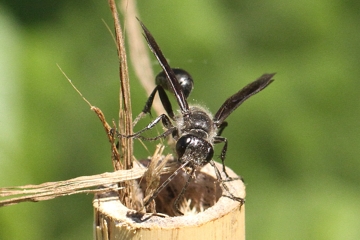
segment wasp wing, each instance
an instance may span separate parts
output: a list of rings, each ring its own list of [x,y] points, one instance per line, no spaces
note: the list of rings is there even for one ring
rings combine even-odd
[[[253,95],[259,92],[269,85],[273,80],[272,77],[276,74],[274,73],[272,74],[265,74],[253,82],[249,84],[239,91],[227,99],[219,109],[215,115],[213,120],[217,126],[220,126],[229,115],[247,99]]]
[[[138,19],[139,22],[144,32],[144,36],[150,49],[153,53],[157,59],[164,72],[165,73],[170,87],[171,87],[173,94],[174,94],[179,106],[182,113],[188,112],[189,108],[188,104],[184,95],[181,87],[178,81],[177,80],[175,75],[161,51],[154,38],[150,32],[140,20]]]

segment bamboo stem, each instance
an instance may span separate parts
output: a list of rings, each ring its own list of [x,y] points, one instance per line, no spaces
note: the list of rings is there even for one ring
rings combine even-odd
[[[208,240],[213,239],[245,239],[245,205],[240,206],[239,202],[234,201],[227,196],[226,192],[222,192],[218,201],[211,207],[202,212],[196,214],[174,217],[162,217],[149,214],[140,213],[125,207],[118,199],[117,195],[101,194],[96,195],[93,204],[95,212],[95,240],[101,240],[128,239],[132,240],[165,239],[204,239]],[[203,194],[215,195],[210,188],[209,178],[205,181],[198,180],[198,176],[194,184],[198,189],[193,191],[189,190],[192,195],[201,195],[206,198]],[[239,197],[245,197],[245,186],[241,180],[226,182],[232,194]],[[211,175],[215,179],[214,169],[208,164],[200,172]],[[228,174],[232,177],[238,177],[232,170],[227,168]],[[203,193],[199,193],[199,189],[203,189]],[[198,196],[189,196],[189,198],[196,197]],[[216,166],[221,167],[221,165]]]

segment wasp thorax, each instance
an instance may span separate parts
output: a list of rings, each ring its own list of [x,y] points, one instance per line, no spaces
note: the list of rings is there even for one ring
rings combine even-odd
[[[191,113],[185,118],[184,119],[183,127],[182,131],[189,131],[194,129],[199,130],[201,130],[207,133],[210,133],[213,128],[212,125],[214,124],[208,114],[201,109],[194,107],[192,108],[191,109]]]

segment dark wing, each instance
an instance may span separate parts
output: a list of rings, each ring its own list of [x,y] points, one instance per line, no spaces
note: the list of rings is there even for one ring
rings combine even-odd
[[[217,112],[214,117],[214,121],[217,126],[220,126],[229,115],[247,99],[253,95],[259,92],[269,85],[273,80],[272,78],[275,74],[276,73],[272,74],[265,74],[263,75],[255,81],[246,86],[238,92],[233,95],[226,100]]]
[[[174,73],[161,51],[154,38],[149,31],[142,22],[138,19],[137,19],[139,22],[144,32],[144,36],[147,42],[149,47],[157,59],[164,72],[166,75],[168,81],[173,93],[174,94],[179,106],[182,113],[188,112],[189,108],[189,107],[184,95],[181,87]]]

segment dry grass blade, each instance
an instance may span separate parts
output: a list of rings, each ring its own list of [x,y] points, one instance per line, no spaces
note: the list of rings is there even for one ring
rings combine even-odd
[[[172,157],[171,153],[164,157],[162,153],[165,147],[164,145],[158,145],[150,161],[148,168],[149,169],[145,172],[144,177],[146,181],[146,186],[144,202],[146,202],[151,198],[158,187],[160,183],[160,176],[165,168],[165,167],[168,162]]]
[[[142,168],[136,168],[129,170],[123,170],[95,175],[89,176],[83,176],[68,180],[55,182],[50,182],[37,185],[25,185],[23,186],[0,188],[0,197],[12,196],[12,198],[0,201],[0,206],[6,206],[23,202],[30,201],[34,202],[47,200],[62,196],[80,193],[95,193],[119,190],[117,183],[137,179],[143,176],[146,169]],[[101,186],[101,188],[97,189],[90,189]],[[22,195],[18,197],[13,197],[17,195]]]
[[[109,5],[114,19],[115,35],[118,56],[120,64],[119,68],[120,76],[120,96],[119,126],[119,131],[126,135],[131,135],[133,131],[132,128],[132,115],[130,89],[128,73],[127,60],[124,39],[121,29],[120,22],[115,2],[114,0],[109,0]],[[129,169],[132,167],[133,149],[133,138],[121,138],[120,143],[124,160],[125,169]]]
[[[119,115],[119,130],[122,134],[126,135],[130,135],[133,133],[131,101],[129,80],[127,62],[126,52],[123,33],[122,32],[117,10],[116,5],[114,0],[109,0],[109,4],[114,21],[115,33],[115,37],[118,55],[119,62],[120,64],[119,68],[120,76],[120,93],[119,100],[120,104]],[[135,182],[127,182],[120,185],[125,187],[124,190],[119,192],[121,203],[122,201],[126,207],[133,209],[137,209],[141,208],[141,204],[139,204],[139,199],[137,185]],[[119,138],[120,147],[122,152],[123,161],[125,169],[131,169],[133,166],[133,138]]]
[[[149,55],[149,51],[148,47],[145,42],[142,35],[142,30],[136,18],[140,16],[136,8],[136,1],[134,0],[130,1],[126,0],[121,1],[121,9],[126,19],[125,24],[129,47],[130,59],[136,75],[141,84],[144,88],[148,97],[155,88],[155,78],[151,63],[151,59]],[[164,111],[163,107],[157,95],[152,106],[158,116]]]
[[[108,138],[111,145],[112,157],[112,159],[114,170],[120,170],[124,168],[120,160],[120,156],[115,142],[116,140],[113,134],[111,134],[112,130],[110,126],[107,122],[104,115],[100,109],[92,105],[82,94],[76,87],[72,82],[70,78],[64,72],[58,64],[58,67],[63,74],[75,90],[90,107],[91,110],[94,111],[99,118],[103,125],[103,126]]]

